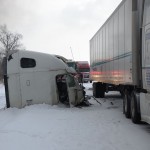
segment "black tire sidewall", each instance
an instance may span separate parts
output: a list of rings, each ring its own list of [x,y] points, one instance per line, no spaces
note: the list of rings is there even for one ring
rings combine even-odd
[[[137,124],[138,123],[140,122],[140,115],[138,111],[137,100],[135,94],[137,93],[133,92],[132,91],[131,100],[131,116],[132,122]],[[134,111],[134,112],[133,113],[133,111]]]
[[[123,110],[126,117],[126,118],[130,118],[131,116],[130,102],[130,96],[128,91],[127,90],[124,92],[124,96],[123,105],[124,105]]]

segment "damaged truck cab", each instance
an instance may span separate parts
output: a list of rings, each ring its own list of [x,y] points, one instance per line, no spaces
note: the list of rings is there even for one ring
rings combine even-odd
[[[67,65],[57,58],[51,55],[37,52],[27,51],[15,51],[11,51],[11,52],[3,61],[4,78],[6,98],[6,102],[7,108],[12,107],[22,108],[28,105],[46,103],[44,104],[56,105],[61,102],[62,103],[67,104],[71,106],[74,106],[82,102],[84,98],[83,91],[78,82],[71,74],[71,71]]]

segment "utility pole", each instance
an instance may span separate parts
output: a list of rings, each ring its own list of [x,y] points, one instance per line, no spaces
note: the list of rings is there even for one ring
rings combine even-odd
[[[70,47],[70,48],[73,60],[74,60],[74,58],[71,46]]]

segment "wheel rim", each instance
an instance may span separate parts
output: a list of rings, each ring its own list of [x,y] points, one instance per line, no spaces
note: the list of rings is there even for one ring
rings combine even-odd
[[[127,95],[125,93],[124,103],[125,107],[124,105],[125,109],[124,109],[126,113],[127,111]]]
[[[132,96],[131,103],[131,111],[132,119],[134,117],[135,113],[135,109],[134,100]]]

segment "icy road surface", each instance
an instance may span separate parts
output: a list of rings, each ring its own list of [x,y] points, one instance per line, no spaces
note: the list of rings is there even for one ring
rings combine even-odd
[[[0,150],[150,150],[150,125],[143,124],[139,125],[136,125],[131,122],[131,120],[125,118],[122,112],[122,100],[118,92],[112,92],[107,95],[105,99],[97,99],[103,104],[101,105],[92,99],[90,102],[93,104],[91,107],[77,108],[66,108],[63,106],[50,106],[46,104],[29,106],[25,108],[21,109],[12,108],[6,109],[0,109]],[[4,107],[5,101],[4,94],[4,90],[2,85],[0,85],[0,103],[1,107]],[[92,95],[92,91],[88,89],[91,88],[91,84],[85,84],[87,94]]]

